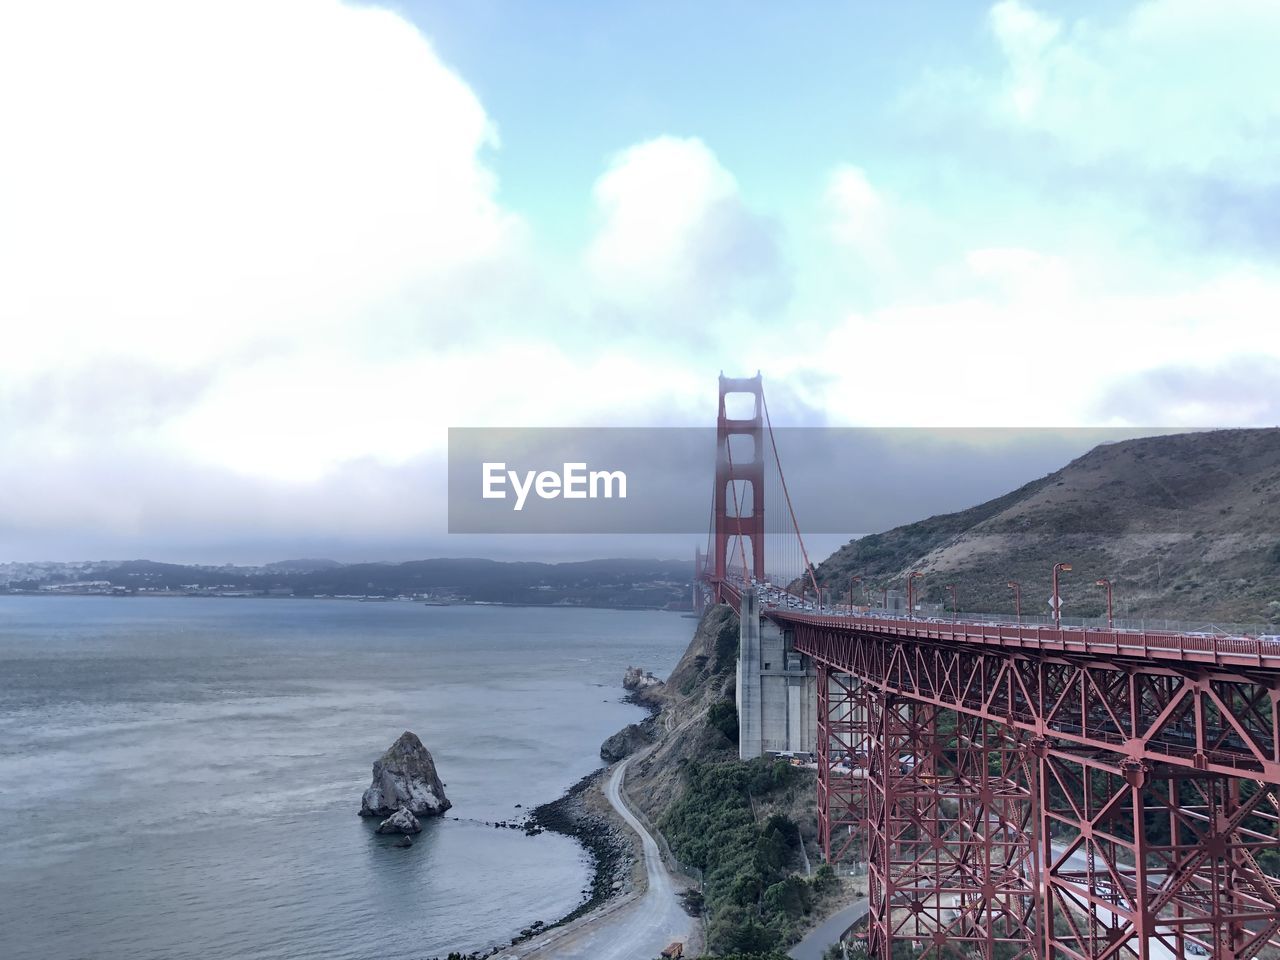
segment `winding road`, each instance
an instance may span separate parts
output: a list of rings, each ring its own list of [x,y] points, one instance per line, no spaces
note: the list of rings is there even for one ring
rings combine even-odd
[[[695,923],[684,911],[677,898],[677,885],[664,864],[656,840],[625,804],[622,787],[631,757],[619,763],[607,781],[604,792],[611,805],[641,838],[648,886],[644,893],[615,901],[564,927],[503,952],[499,957],[514,960],[651,960],[673,941],[687,942]]]

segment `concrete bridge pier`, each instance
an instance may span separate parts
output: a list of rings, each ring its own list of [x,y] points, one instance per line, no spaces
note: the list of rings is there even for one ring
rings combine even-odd
[[[740,614],[740,637],[736,684],[736,701],[739,718],[739,755],[741,759],[751,759],[769,752],[815,752],[817,736],[817,672],[809,658],[794,649],[791,634],[760,618],[759,599],[749,590],[742,595]]]

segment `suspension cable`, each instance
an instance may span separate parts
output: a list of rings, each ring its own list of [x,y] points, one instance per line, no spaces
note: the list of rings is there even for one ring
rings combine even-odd
[[[795,513],[786,483],[776,445],[776,440],[769,415],[767,401],[761,386],[761,397],[770,440],[778,470],[779,478],[782,490],[799,546],[803,563],[803,570],[808,573],[811,584],[815,591],[815,602],[820,601],[821,595],[813,568],[808,556],[798,524]]]

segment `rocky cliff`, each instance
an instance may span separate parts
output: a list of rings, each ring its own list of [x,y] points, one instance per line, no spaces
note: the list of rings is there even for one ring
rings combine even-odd
[[[629,795],[653,821],[657,820],[681,790],[681,770],[689,760],[727,760],[737,756],[737,747],[706,722],[706,715],[714,704],[733,701],[738,637],[738,621],[732,610],[723,604],[710,607],[698,626],[683,656],[663,686],[649,689],[663,694],[644,703],[662,709],[654,726],[659,735],[655,749],[631,765],[627,779]]]
[[[631,724],[606,739],[601,746],[600,753],[601,758],[609,763],[615,762],[653,743],[652,722],[648,720],[641,724]]]

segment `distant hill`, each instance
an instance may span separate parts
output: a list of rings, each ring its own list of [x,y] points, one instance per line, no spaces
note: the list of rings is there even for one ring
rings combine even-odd
[[[1104,591],[1094,581],[1105,576],[1114,582],[1116,616],[1280,623],[1280,429],[1212,431],[1135,439],[1097,447],[1059,470],[996,499],[956,513],[937,516],[852,541],[818,566],[819,581],[846,596],[850,575],[859,574],[867,584],[901,589],[906,571],[919,569],[925,602],[950,602],[946,584],[955,583],[961,611],[1013,612],[1010,579],[1022,583],[1024,614],[1047,615],[1053,563],[1071,562],[1073,571],[1063,575],[1064,616],[1097,616],[1105,613]]]
[[[461,558],[411,561],[398,564],[351,564],[333,570],[310,572],[291,579],[295,592],[307,594],[412,593],[431,593],[487,602],[545,604],[569,601],[588,605],[660,607],[682,602],[689,592],[693,573],[692,561],[675,561],[611,559],[561,563],[511,562]]]
[[[316,571],[337,569],[345,565],[339,562],[330,559],[308,558],[274,561],[266,564],[261,568],[265,571],[293,573],[307,573]]]
[[[420,597],[465,602],[653,608],[688,606],[693,567],[691,561],[611,559],[561,563],[518,562],[507,563],[483,559],[446,558],[395,563],[344,564],[326,560],[292,560],[255,567],[181,565],[143,560],[62,563],[0,564],[0,592],[236,594],[290,596]]]

